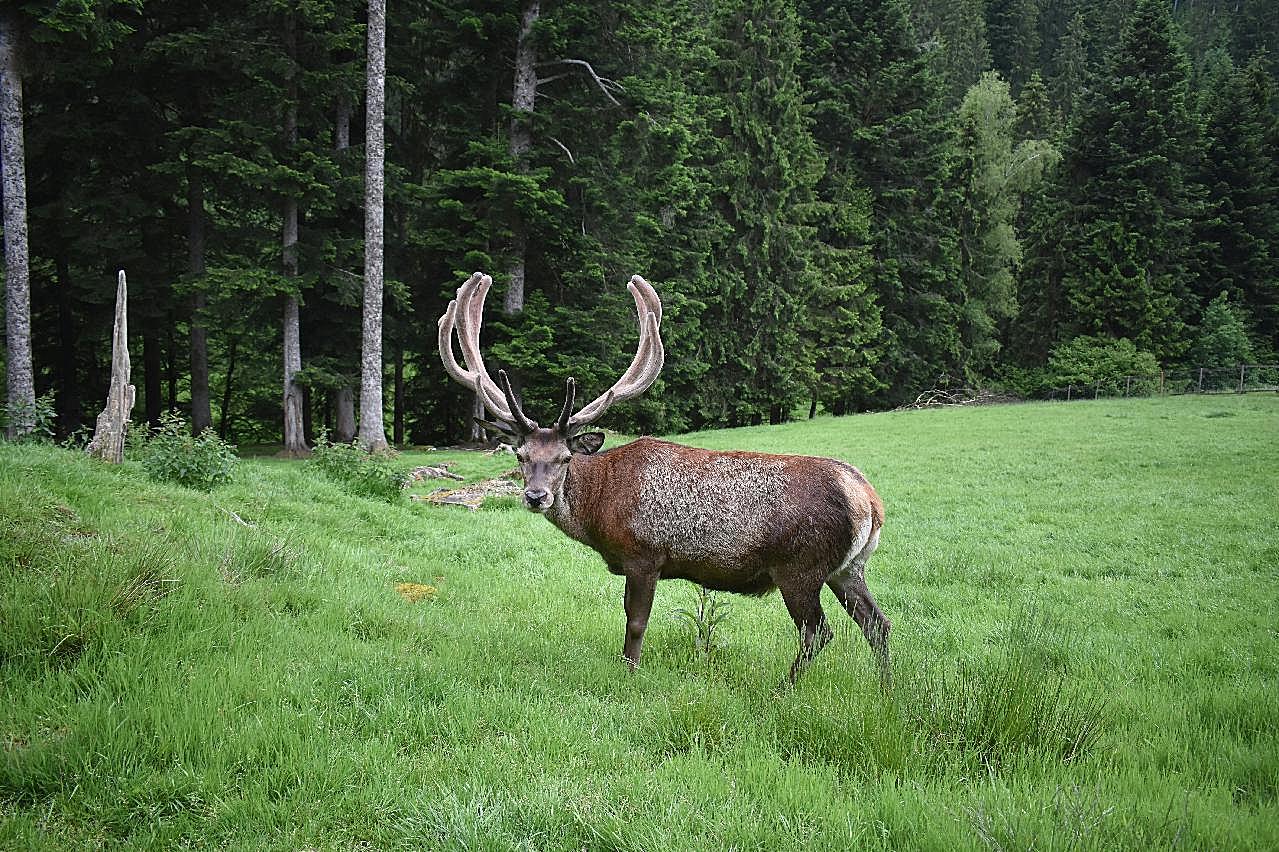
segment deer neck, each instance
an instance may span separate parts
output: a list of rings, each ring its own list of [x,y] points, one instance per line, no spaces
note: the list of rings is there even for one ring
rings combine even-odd
[[[585,499],[584,486],[589,476],[593,460],[588,456],[574,455],[569,464],[568,471],[555,491],[552,506],[544,513],[548,520],[563,532],[576,540],[585,542],[585,531],[578,513]]]

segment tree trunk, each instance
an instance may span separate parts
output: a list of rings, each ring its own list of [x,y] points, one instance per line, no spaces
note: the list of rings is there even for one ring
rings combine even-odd
[[[336,391],[336,421],[334,429],[334,443],[350,443],[356,436],[354,392],[350,386],[345,386]]]
[[[366,104],[364,284],[361,365],[359,434],[361,443],[368,451],[382,451],[388,449],[383,418],[383,368],[382,361],[384,198],[385,37],[385,0],[368,0],[367,91]]]
[[[31,346],[29,274],[22,85],[18,55],[19,33],[16,12],[0,12],[0,157],[2,164],[4,246],[6,273],[7,396],[9,411],[8,438],[13,439],[31,432],[34,427],[35,394]]]
[[[313,412],[314,397],[311,387],[306,385],[301,385],[302,399],[302,407],[303,429],[304,440],[310,445],[314,443],[314,435]]]
[[[220,438],[228,441],[228,434],[229,412],[231,404],[234,372],[236,365],[237,346],[238,342],[237,338],[232,335],[228,348],[228,364],[225,378],[222,401],[219,417],[218,432]]]
[[[159,342],[156,333],[153,329],[148,329],[143,332],[144,382],[144,418],[151,427],[158,427],[163,409],[163,389],[162,360]]]
[[[207,304],[202,278],[205,273],[205,228],[203,178],[193,167],[187,171],[188,185],[188,202],[189,272],[196,288],[191,300],[190,345],[192,416],[192,431],[197,435],[212,424],[208,369],[207,333],[204,314]]]
[[[540,0],[526,0],[522,15],[516,50],[509,153],[521,172],[527,168],[527,154],[532,145],[531,129],[536,97],[536,49],[533,38],[533,31],[540,14]],[[527,246],[527,226],[517,211],[512,225],[511,264],[509,268],[509,281],[504,303],[504,312],[509,316],[521,312],[524,304],[525,276],[525,258]]]
[[[166,370],[168,395],[166,410],[173,411],[177,410],[177,386],[178,382],[177,349],[173,328],[175,323],[171,314],[167,321],[168,328],[166,340]]]
[[[118,282],[113,333],[111,383],[106,405],[98,416],[94,436],[86,448],[88,454],[113,463],[122,463],[127,429],[135,399],[135,388],[129,383],[131,367],[127,345],[128,341],[127,318],[127,289],[125,272],[121,270],[118,274]]]
[[[301,389],[293,379],[302,366],[300,339],[300,302],[296,294],[286,296],[283,319],[283,376],[284,456],[294,458],[307,456],[310,451],[305,441],[303,427]],[[296,37],[293,18],[289,14],[285,24],[285,44],[289,59],[289,67],[286,73],[286,102],[284,122],[284,134],[288,152],[292,153],[298,142],[297,115],[298,88],[293,64],[296,54]],[[299,209],[296,197],[288,197],[284,203],[282,249],[283,270],[286,278],[296,280],[298,273],[298,251]]]
[[[69,261],[64,250],[60,246],[55,262],[57,281],[57,294],[59,335],[58,388],[57,400],[60,430],[64,435],[69,435],[80,427],[81,407],[79,392],[80,386],[76,374],[76,350],[78,342],[71,293],[71,281]]]
[[[404,446],[404,417],[405,413],[404,396],[404,352],[402,347],[397,346],[395,350],[394,367],[394,397],[393,420],[393,441],[396,446]]]

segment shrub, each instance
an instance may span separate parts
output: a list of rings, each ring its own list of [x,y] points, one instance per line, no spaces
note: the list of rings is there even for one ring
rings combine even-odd
[[[160,427],[141,445],[140,456],[143,467],[152,480],[177,483],[186,487],[207,491],[231,481],[237,459],[234,446],[223,441],[208,427],[197,436],[191,436],[189,424],[178,413],[170,412],[162,417]]]
[[[1228,293],[1223,291],[1205,309],[1196,338],[1187,356],[1187,366],[1213,368],[1235,367],[1240,364],[1252,362],[1255,357],[1248,333],[1249,322],[1242,308],[1230,303]]]
[[[392,451],[370,453],[359,444],[358,439],[348,443],[330,443],[323,432],[316,443],[311,463],[329,479],[355,495],[375,498],[391,502],[399,500],[411,477],[407,466],[396,461],[396,456]]]
[[[0,407],[0,432],[6,432],[10,424],[28,423],[32,425],[31,431],[19,436],[18,441],[52,442],[56,418],[53,392],[49,392],[37,398],[32,405],[17,403],[7,403]]]

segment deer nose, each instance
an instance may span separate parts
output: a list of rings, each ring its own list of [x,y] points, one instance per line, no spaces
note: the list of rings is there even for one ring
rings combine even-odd
[[[545,489],[535,488],[530,488],[525,490],[524,495],[527,503],[531,506],[536,506],[541,504],[549,493]]]

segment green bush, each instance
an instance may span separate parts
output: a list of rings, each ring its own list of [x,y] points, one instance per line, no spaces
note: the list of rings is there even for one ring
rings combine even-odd
[[[162,417],[160,427],[141,445],[140,454],[142,466],[152,480],[177,483],[186,487],[207,491],[231,481],[237,460],[234,446],[223,441],[209,427],[193,438],[188,424],[178,413],[170,412]]]
[[[1223,291],[1206,307],[1195,339],[1186,358],[1187,367],[1204,367],[1212,369],[1230,368],[1255,361],[1255,356],[1248,332],[1250,321],[1242,308],[1230,303],[1228,293]]]
[[[56,418],[53,392],[49,392],[37,398],[31,406],[20,403],[7,403],[0,407],[0,433],[6,433],[10,424],[28,423],[32,425],[32,430],[19,437],[18,441],[52,442]]]
[[[391,502],[398,501],[410,480],[410,472],[407,466],[396,461],[396,454],[390,451],[370,453],[359,444],[358,439],[348,444],[329,442],[326,434],[322,433],[316,443],[311,463],[329,479],[355,495],[375,498]]]
[[[1141,394],[1154,392],[1159,386],[1160,365],[1153,354],[1139,349],[1130,340],[1080,335],[1052,349],[1047,365],[1028,369],[1008,369],[1003,376],[1003,385],[1013,392],[1032,398],[1048,396],[1051,392],[1073,386],[1077,389],[1097,389],[1104,394],[1128,393]]]

